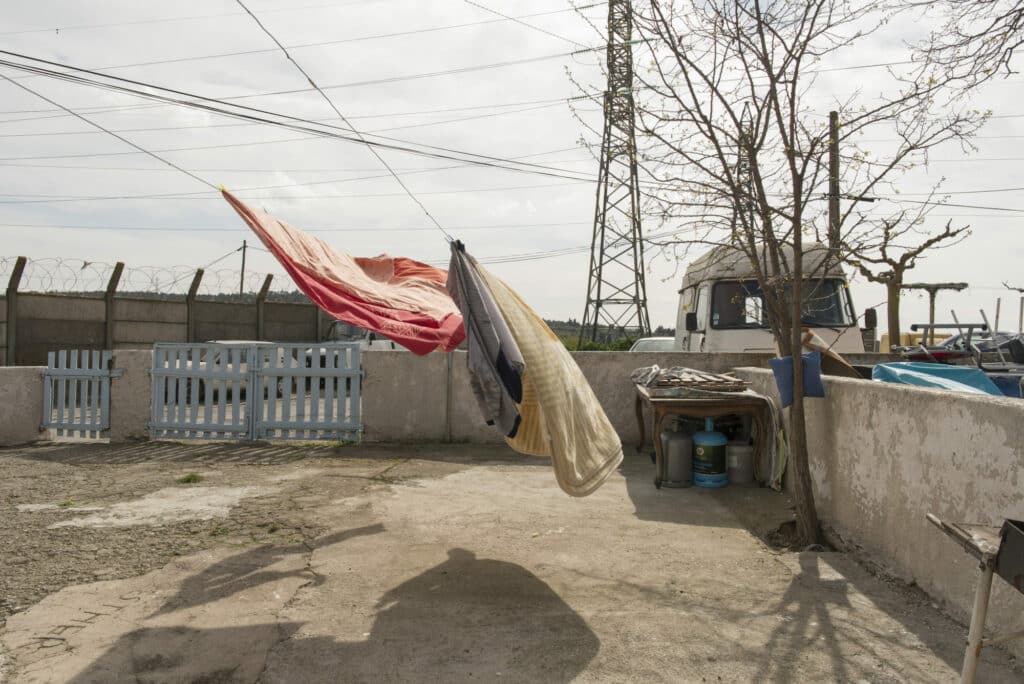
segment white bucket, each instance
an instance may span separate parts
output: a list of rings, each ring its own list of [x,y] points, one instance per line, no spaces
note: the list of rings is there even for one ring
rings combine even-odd
[[[754,467],[753,463],[754,451],[753,446],[741,443],[729,443],[726,448],[726,457],[728,476],[730,484],[747,485],[754,483]]]

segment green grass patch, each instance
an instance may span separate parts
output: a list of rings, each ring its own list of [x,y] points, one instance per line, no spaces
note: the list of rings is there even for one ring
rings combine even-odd
[[[197,483],[202,481],[203,478],[200,474],[192,472],[194,473],[189,473],[182,477],[176,481],[180,484],[192,484]]]

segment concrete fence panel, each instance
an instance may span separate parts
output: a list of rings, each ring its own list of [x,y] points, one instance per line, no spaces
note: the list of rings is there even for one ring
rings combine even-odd
[[[318,340],[317,323],[318,308],[311,304],[278,302],[267,301],[264,305],[264,324],[263,339],[284,342],[305,342]]]
[[[196,334],[196,341],[231,340],[257,340],[257,316],[255,304],[240,305],[235,303],[198,300],[195,304]]]
[[[137,349],[159,342],[187,342],[188,305],[182,301],[149,299],[143,298],[115,298],[114,303],[114,348]]]
[[[82,349],[99,350],[103,348],[105,332],[105,305],[102,298],[95,297],[19,294],[17,298],[16,365],[35,365],[46,364],[47,352],[62,349]]]

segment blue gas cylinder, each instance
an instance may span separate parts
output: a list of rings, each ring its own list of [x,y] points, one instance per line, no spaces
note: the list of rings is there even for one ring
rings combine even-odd
[[[723,487],[728,484],[728,477],[726,455],[727,439],[724,434],[715,431],[713,418],[705,418],[705,431],[698,432],[692,437],[693,447],[693,482],[697,487],[716,488]]]

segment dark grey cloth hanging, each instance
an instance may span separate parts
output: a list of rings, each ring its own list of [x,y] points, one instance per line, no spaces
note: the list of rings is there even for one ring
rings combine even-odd
[[[490,425],[496,424],[507,437],[515,437],[521,419],[516,405],[523,400],[522,376],[525,366],[521,353],[509,328],[488,289],[478,274],[475,260],[465,252],[461,241],[451,243],[451,257],[446,288],[463,316],[468,346],[468,362],[472,389],[486,421]]]

